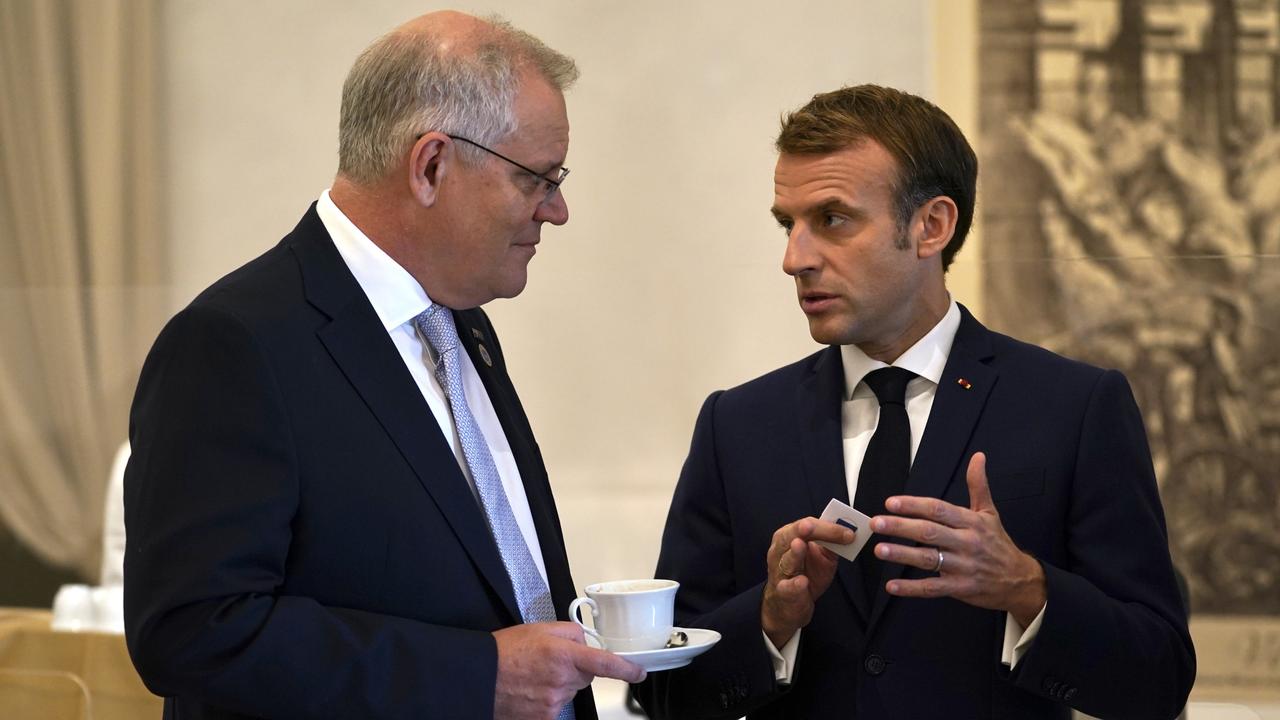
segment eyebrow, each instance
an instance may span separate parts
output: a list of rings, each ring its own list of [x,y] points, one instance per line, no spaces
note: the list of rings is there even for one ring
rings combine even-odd
[[[543,174],[548,174],[553,173],[564,167],[567,157],[561,157],[557,160],[546,161],[548,166]],[[530,168],[537,168],[543,165],[530,163]]]
[[[810,208],[810,212],[818,212],[837,209],[847,214],[858,217],[862,217],[866,214],[864,210],[850,204],[842,199],[831,197],[821,201]]]
[[[856,207],[837,197],[828,197],[804,208],[801,214],[810,213],[819,213],[834,209],[855,218],[862,218],[866,217],[866,210]],[[791,216],[781,210],[775,205],[769,209],[775,219],[789,218]]]
[[[552,173],[563,167],[564,167],[564,159],[556,160],[548,161],[546,165],[547,169],[543,173]],[[530,163],[530,167],[535,169],[543,166],[541,163],[537,164]]]

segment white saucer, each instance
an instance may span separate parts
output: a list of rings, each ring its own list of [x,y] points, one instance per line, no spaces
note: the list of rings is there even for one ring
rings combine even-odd
[[[707,651],[721,639],[721,634],[712,630],[675,627],[674,630],[686,633],[689,642],[684,646],[643,651],[616,652],[615,654],[643,667],[648,672],[662,671],[682,667],[689,664],[693,658]],[[594,639],[588,637],[588,642],[594,646]]]

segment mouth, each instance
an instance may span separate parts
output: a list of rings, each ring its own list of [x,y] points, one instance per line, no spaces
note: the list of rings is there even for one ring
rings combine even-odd
[[[816,314],[821,313],[829,309],[836,303],[838,296],[830,294],[814,291],[805,291],[800,293],[799,299],[802,310],[807,314]]]

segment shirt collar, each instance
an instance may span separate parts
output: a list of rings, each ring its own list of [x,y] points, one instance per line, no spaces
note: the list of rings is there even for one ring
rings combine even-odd
[[[411,320],[433,304],[425,289],[401,266],[364,234],[332,201],[329,190],[324,190],[317,203],[317,213],[343,259],[370,302],[388,332]]]
[[[951,298],[947,312],[934,327],[893,362],[893,366],[904,368],[937,385],[940,381],[952,345],[960,323],[960,313],[957,303]],[[841,345],[840,349],[845,377],[846,399],[851,399],[858,384],[869,372],[889,365],[869,357],[855,345]]]

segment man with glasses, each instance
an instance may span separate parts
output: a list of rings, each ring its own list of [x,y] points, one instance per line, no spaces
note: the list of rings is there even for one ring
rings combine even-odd
[[[150,689],[166,697],[166,717],[287,717],[596,718],[588,683],[597,675],[637,682],[644,670],[609,653],[589,648],[563,614],[575,594],[554,501],[536,442],[507,373],[496,335],[480,305],[522,292],[543,223],[565,224],[569,213],[562,193],[569,129],[562,92],[578,75],[573,61],[507,24],[445,11],[417,18],[375,42],[358,58],[343,87],[337,179],[278,246],[216,283],[166,325],[143,368],[131,416],[132,457],[126,475],[126,605],[128,646]]]

